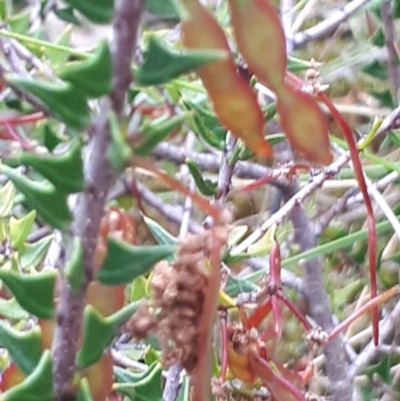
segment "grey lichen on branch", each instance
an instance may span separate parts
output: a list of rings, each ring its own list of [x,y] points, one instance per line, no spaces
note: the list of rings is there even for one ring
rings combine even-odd
[[[71,386],[72,379],[75,372],[75,359],[78,348],[87,286],[91,279],[93,268],[94,254],[96,247],[99,228],[109,188],[114,178],[114,174],[107,158],[107,152],[110,142],[110,132],[108,117],[112,110],[120,119],[123,113],[124,103],[129,86],[132,80],[131,63],[136,48],[138,32],[143,8],[142,0],[118,0],[115,7],[113,52],[113,87],[110,98],[104,98],[100,100],[100,109],[90,128],[90,141],[85,164],[85,173],[86,189],[79,197],[74,215],[73,235],[79,237],[82,241],[85,275],[86,279],[80,291],[74,293],[66,280],[62,280],[59,305],[57,312],[57,323],[53,345],[54,401],[62,401],[74,398],[74,391]]]

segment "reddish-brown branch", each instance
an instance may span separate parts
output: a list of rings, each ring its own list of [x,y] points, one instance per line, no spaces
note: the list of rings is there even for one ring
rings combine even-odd
[[[328,96],[321,91],[318,96],[321,101],[326,105],[340,127],[349,146],[350,155],[353,163],[354,171],[362,193],[367,211],[367,221],[369,233],[368,245],[370,280],[371,292],[371,298],[375,298],[377,295],[377,278],[376,274],[377,262],[377,237],[374,212],[364,176],[363,169],[359,156],[356,142],[355,141],[350,128],[345,120],[337,110]],[[371,311],[372,315],[373,329],[373,335],[376,346],[378,344],[379,334],[379,319],[378,308],[374,307]]]

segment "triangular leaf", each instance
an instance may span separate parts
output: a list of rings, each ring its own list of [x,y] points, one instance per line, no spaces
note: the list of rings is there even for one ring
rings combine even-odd
[[[97,1],[89,0],[62,0],[66,3],[70,5],[81,13],[89,20],[95,23],[101,24],[110,22],[113,17],[114,13],[114,0],[95,0]]]
[[[205,65],[225,58],[227,55],[224,51],[216,50],[191,50],[179,51],[169,48],[154,36],[150,36],[147,49],[144,55],[144,63],[135,71],[135,79],[138,84],[142,86],[163,84],[171,80]]]
[[[141,380],[129,383],[117,383],[113,386],[115,390],[124,394],[129,397],[133,401],[162,401],[162,377],[161,379],[162,369],[160,363],[156,362],[146,371],[146,374]]]
[[[112,61],[110,49],[106,41],[102,41],[93,56],[83,61],[73,63],[65,67],[59,74],[61,79],[68,81],[78,88],[89,98],[96,98],[109,93],[112,87],[111,83],[112,77]]]
[[[14,249],[19,249],[24,243],[27,237],[31,230],[36,217],[36,211],[32,211],[20,219],[16,219],[12,216],[9,222],[10,232],[10,236],[11,244]]]
[[[138,301],[139,302],[134,302],[126,306],[119,311],[105,319],[93,306],[89,305],[85,308],[84,319],[84,325],[82,346],[77,356],[77,364],[81,369],[86,368],[94,364],[102,357],[104,350],[110,346],[120,326],[126,322],[138,309],[142,302]]]
[[[35,154],[26,152],[19,156],[20,163],[33,168],[49,181],[58,189],[68,193],[73,193],[82,191],[84,186],[83,165],[79,140],[74,140],[71,144],[67,152],[60,154]]]
[[[50,245],[53,238],[52,234],[45,237],[34,243],[26,243],[23,250],[20,250],[20,258],[19,263],[23,269],[31,267],[37,267],[44,257]]]
[[[93,400],[88,382],[89,381],[85,378],[82,378],[80,382],[80,386],[79,391],[76,398],[76,401],[93,401]]]
[[[76,363],[82,369],[92,365],[100,359],[104,351],[111,343],[115,334],[115,326],[104,318],[97,310],[90,305],[85,308],[83,324],[83,341],[81,349],[78,353]]]
[[[2,400],[7,401],[51,401],[53,397],[53,384],[52,363],[51,356],[49,351],[44,351],[42,356],[34,371],[21,383],[2,394]]]
[[[25,311],[15,299],[16,298],[6,299],[0,298],[0,316],[10,320],[22,320],[27,319],[29,318],[29,314]]]
[[[141,132],[143,137],[143,141],[138,145],[134,147],[134,153],[141,155],[146,155],[150,153],[156,146],[175,130],[179,128],[185,121],[189,113],[183,113],[178,115],[167,118],[161,122],[155,123],[141,128]]]
[[[30,275],[20,275],[11,271],[0,270],[0,278],[14,296],[20,305],[30,313],[42,319],[50,319],[54,317],[54,291],[57,274],[56,271],[48,271]]]
[[[139,276],[145,274],[151,270],[155,263],[172,255],[176,250],[176,246],[169,245],[147,246],[133,246],[109,237],[108,242],[107,255],[97,275],[97,280],[104,284],[111,285],[117,285],[127,283]]]
[[[36,328],[28,332],[20,332],[7,327],[0,322],[0,346],[1,346],[7,349],[12,359],[26,376],[33,372],[39,361],[42,353],[42,344],[40,330]]]
[[[78,26],[82,25],[81,24],[79,20],[75,15],[74,13],[74,9],[71,7],[67,7],[63,8],[55,8],[54,11],[55,15],[61,20],[72,24]]]
[[[13,206],[16,189],[12,181],[8,181],[5,185],[0,188],[0,218],[3,218],[8,216],[11,211]]]
[[[7,166],[2,165],[2,172],[10,178],[19,191],[21,191],[24,195],[28,204],[33,208],[37,210],[42,219],[53,227],[64,231],[69,225],[72,219],[71,214],[67,206],[66,199],[66,194],[58,191],[55,187],[48,183],[42,182],[34,182],[23,176],[17,175],[15,171]]]
[[[74,128],[81,130],[85,129],[88,125],[90,121],[90,113],[85,96],[81,93],[79,88],[74,87],[70,85],[57,85],[50,83],[39,82],[29,79],[13,78],[8,81],[13,85],[21,89],[30,93],[39,99],[51,113],[55,117],[66,124]]]
[[[158,223],[150,218],[146,216],[143,216],[144,221],[154,237],[158,244],[163,245],[176,245],[178,242],[178,238],[175,237],[166,230]]]

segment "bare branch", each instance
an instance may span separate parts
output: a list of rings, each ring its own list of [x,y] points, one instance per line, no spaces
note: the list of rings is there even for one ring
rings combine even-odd
[[[335,326],[327,292],[326,293],[322,272],[322,266],[321,262],[317,257],[306,261],[303,266],[305,273],[303,289],[309,310],[310,315],[318,325],[329,333]],[[331,384],[332,401],[351,401],[352,397],[352,391],[350,386],[345,385],[346,373],[348,369],[348,365],[346,361],[341,339],[336,337],[324,347],[324,353],[327,361],[326,366],[327,375]],[[290,218],[293,224],[295,233],[295,239],[303,252],[317,247],[317,238],[311,227],[304,208],[301,204],[297,203],[290,211]]]
[[[355,13],[363,6],[367,4],[371,0],[353,0],[353,1],[345,5],[342,10],[338,11],[330,18],[324,20],[312,27],[304,31],[298,33],[294,35],[294,46],[297,47],[301,46],[310,41],[320,39],[330,34],[339,27],[339,25],[345,21]]]

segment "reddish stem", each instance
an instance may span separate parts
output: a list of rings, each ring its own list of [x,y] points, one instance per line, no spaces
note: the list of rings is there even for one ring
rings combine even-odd
[[[13,125],[18,125],[32,123],[37,122],[41,120],[45,119],[48,117],[42,112],[37,112],[32,114],[13,118],[9,118],[1,119],[0,117],[0,125],[2,124],[6,125],[7,123]]]
[[[285,296],[282,292],[278,292],[276,295],[288,308],[295,316],[300,323],[305,327],[306,331],[308,331],[312,329],[312,327],[310,323],[305,317],[297,308],[292,302],[292,301]]]
[[[377,236],[375,224],[375,218],[370,197],[368,191],[363,172],[362,164],[358,152],[357,145],[354,139],[350,128],[330,99],[325,93],[319,91],[318,97],[328,108],[334,118],[340,127],[348,144],[350,155],[353,165],[354,170],[365,204],[367,211],[367,222],[369,235],[368,238],[369,267],[371,286],[371,298],[375,298],[377,295],[377,276],[376,272],[377,266]],[[378,345],[379,335],[379,321],[378,306],[371,308],[373,328],[373,336],[375,345]]]
[[[278,374],[274,373],[272,368],[269,363],[265,360],[259,357],[255,357],[250,353],[250,361],[258,375],[264,384],[270,391],[275,401],[290,401],[294,400],[299,401],[305,401],[305,398],[301,391],[290,382],[283,377]]]
[[[272,175],[267,175],[265,176],[260,178],[256,180],[250,184],[243,187],[239,189],[239,192],[248,192],[258,188],[267,183],[270,182],[273,177]]]
[[[376,297],[370,300],[357,310],[351,315],[335,327],[329,335],[329,340],[333,339],[336,336],[342,331],[346,329],[349,325],[362,315],[370,310],[377,308],[379,304],[384,303],[392,297],[398,294],[400,289],[398,286],[395,286]]]
[[[217,224],[223,221],[225,216],[224,210],[215,206],[207,199],[197,193],[193,192],[187,188],[174,178],[170,176],[165,172],[156,167],[154,163],[149,160],[136,156],[132,162],[136,167],[140,167],[153,173],[159,178],[171,189],[175,190],[179,192],[187,197],[190,197],[194,204],[214,219]]]
[[[17,134],[12,126],[13,125],[10,125],[8,121],[4,121],[3,123],[4,123],[6,130],[6,132],[10,140],[12,140],[18,142],[25,151],[28,151],[32,149],[30,145],[30,144]]]
[[[269,298],[256,308],[256,309],[248,319],[248,326],[251,327],[257,327],[266,316],[271,312],[272,308],[272,306],[271,297],[267,297]]]

